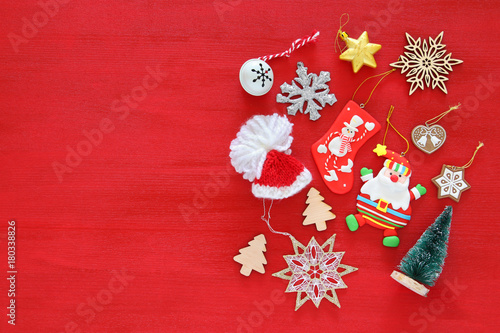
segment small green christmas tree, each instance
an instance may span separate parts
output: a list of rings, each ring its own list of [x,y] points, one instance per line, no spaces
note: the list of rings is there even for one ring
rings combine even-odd
[[[425,297],[430,290],[423,285],[433,286],[440,275],[442,271],[447,252],[447,244],[449,237],[452,214],[452,207],[448,205],[432,225],[430,225],[417,242],[408,252],[402,260],[398,267],[402,273],[394,271],[391,275],[395,280]]]

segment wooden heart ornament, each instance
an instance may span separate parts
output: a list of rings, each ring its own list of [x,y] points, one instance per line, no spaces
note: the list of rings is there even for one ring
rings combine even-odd
[[[446,139],[446,132],[442,126],[438,125],[427,126],[423,125],[419,125],[413,129],[411,134],[412,140],[415,146],[424,152],[428,154],[432,153],[441,147],[444,143]]]

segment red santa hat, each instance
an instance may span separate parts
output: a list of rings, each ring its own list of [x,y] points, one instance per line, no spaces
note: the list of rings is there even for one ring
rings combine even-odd
[[[411,170],[409,161],[402,155],[386,149],[386,146],[378,144],[374,151],[379,156],[383,156],[387,158],[385,162],[384,161],[384,166],[401,174],[405,176],[411,176]]]
[[[302,163],[290,155],[289,148],[294,138],[290,136],[293,126],[286,117],[274,114],[270,116],[257,115],[253,117],[244,124],[230,146],[230,154],[231,162],[237,172],[243,174],[243,178],[252,182],[252,192],[257,198],[282,199],[289,197],[299,192],[311,182],[312,176]]]

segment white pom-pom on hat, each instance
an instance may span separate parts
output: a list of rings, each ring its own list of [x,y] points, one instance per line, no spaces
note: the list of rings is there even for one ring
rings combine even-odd
[[[289,148],[293,140],[291,136],[292,125],[285,116],[274,114],[270,116],[255,116],[246,122],[237,134],[237,138],[232,141],[230,147],[230,154],[231,162],[238,173],[242,173],[244,178],[252,182],[252,192],[257,198],[278,199],[284,199],[297,193],[310,183],[312,176],[302,163],[290,155]]]
[[[243,178],[252,181],[260,178],[263,166],[268,152],[272,150],[276,150],[280,152],[284,152],[289,149],[294,138],[290,136],[293,124],[289,122],[285,116],[279,116],[277,113],[269,116],[259,115],[253,117],[246,122],[241,128],[237,135],[237,138],[232,141],[230,147],[231,151],[230,153],[231,163],[237,172],[243,174]]]

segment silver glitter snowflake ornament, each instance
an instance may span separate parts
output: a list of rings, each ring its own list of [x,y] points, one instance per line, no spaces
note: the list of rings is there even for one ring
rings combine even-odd
[[[430,87],[432,82],[432,88],[439,87],[443,92],[447,94],[447,89],[444,82],[448,80],[447,74],[453,70],[451,66],[464,62],[458,59],[452,59],[450,53],[443,57],[446,52],[445,45],[441,43],[444,32],[443,30],[435,39],[429,37],[429,43],[424,39],[422,43],[420,37],[416,40],[406,32],[406,37],[409,45],[404,48],[409,51],[400,56],[399,61],[391,64],[391,67],[400,68],[402,74],[408,71],[406,75],[407,79],[411,84],[409,95],[413,94],[417,88],[424,89],[424,82],[427,87]]]
[[[329,88],[326,83],[330,81],[330,73],[325,71],[321,71],[319,76],[313,73],[307,73],[308,68],[304,66],[303,62],[298,62],[296,72],[298,77],[293,80],[291,85],[285,82],[280,86],[282,94],[288,94],[288,96],[284,96],[281,94],[277,94],[277,102],[282,103],[291,103],[291,105],[287,107],[288,115],[296,115],[297,111],[305,114],[309,114],[309,118],[314,121],[320,118],[321,116],[318,111],[323,109],[326,104],[333,105],[337,100],[334,94],[329,94]],[[304,104],[308,103],[306,108],[304,111]]]

